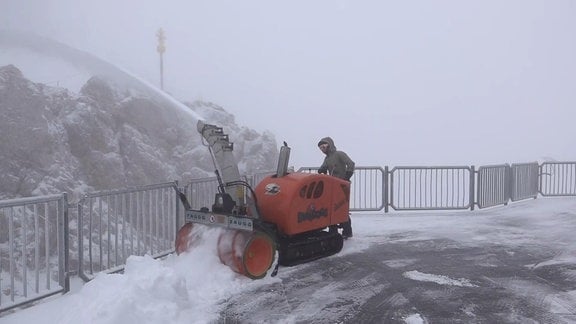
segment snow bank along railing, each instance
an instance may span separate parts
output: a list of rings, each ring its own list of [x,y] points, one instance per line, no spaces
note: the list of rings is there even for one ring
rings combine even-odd
[[[175,234],[183,220],[183,210],[176,194],[177,181],[134,188],[90,193],[83,196],[78,203],[68,205],[66,194],[33,198],[0,201],[0,311],[24,305],[44,297],[69,290],[69,263],[82,279],[89,280],[98,272],[113,272],[122,270],[129,255],[161,257],[174,251]],[[440,210],[486,208],[528,198],[536,198],[539,193],[543,196],[576,196],[576,162],[548,162],[541,165],[531,163],[482,166],[476,171],[474,166],[414,167],[358,167],[352,179],[350,205],[352,211],[389,211],[389,206],[396,210]],[[183,189],[193,208],[211,207],[218,184],[214,178],[191,180]],[[252,187],[274,172],[263,172],[245,178]],[[316,167],[300,168],[298,172],[318,172]],[[67,242],[71,237],[76,244],[69,247]],[[76,226],[71,232],[68,227],[75,222]]]
[[[111,272],[123,270],[127,258],[131,255],[150,255],[154,257],[160,257],[172,253],[174,249],[175,234],[180,225],[182,209],[176,193],[177,182],[145,186],[121,190],[105,191],[86,194],[78,203],[78,273],[80,277],[87,281],[93,278],[94,274],[102,271]]]
[[[7,310],[59,293],[69,292],[68,261],[68,241],[69,237],[68,228],[68,209],[67,194],[38,197],[8,200],[0,201],[0,313]]]

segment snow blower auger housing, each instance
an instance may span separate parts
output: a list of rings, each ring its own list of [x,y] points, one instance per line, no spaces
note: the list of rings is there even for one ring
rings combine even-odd
[[[176,252],[179,254],[193,248],[195,237],[191,234],[195,225],[219,226],[225,229],[219,238],[217,249],[221,262],[227,265],[234,271],[253,279],[263,278],[274,262],[276,251],[278,252],[278,265],[289,266],[299,264],[338,253],[342,249],[343,239],[337,230],[329,230],[328,228],[347,221],[349,216],[349,199],[350,185],[348,181],[322,174],[302,173],[287,173],[290,150],[286,143],[281,147],[276,174],[266,177],[253,189],[241,177],[232,153],[233,145],[221,128],[198,121],[198,131],[206,141],[214,161],[219,187],[211,210],[206,207],[196,210],[191,209],[184,193],[179,192],[179,196],[185,208],[185,225],[181,227],[176,236]]]

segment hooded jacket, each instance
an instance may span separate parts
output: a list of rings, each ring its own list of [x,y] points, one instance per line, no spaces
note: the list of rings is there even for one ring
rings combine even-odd
[[[331,137],[323,137],[318,144],[319,147],[321,143],[326,143],[329,145],[323,162],[318,171],[320,173],[327,173],[331,175],[345,180],[348,180],[354,171],[355,169],[355,164],[346,153],[342,151],[338,151]]]

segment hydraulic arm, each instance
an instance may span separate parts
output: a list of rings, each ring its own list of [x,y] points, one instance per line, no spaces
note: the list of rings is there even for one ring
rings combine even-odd
[[[234,203],[231,210],[227,207],[223,210],[235,214],[244,213],[238,211],[249,209],[253,218],[259,218],[257,209],[252,199],[247,199],[247,194],[248,184],[244,181],[240,175],[239,169],[233,154],[234,144],[230,142],[228,134],[224,133],[222,127],[204,123],[204,121],[199,120],[197,126],[198,131],[206,142],[214,162],[216,170],[215,171],[219,182],[220,196],[225,205],[230,197]]]

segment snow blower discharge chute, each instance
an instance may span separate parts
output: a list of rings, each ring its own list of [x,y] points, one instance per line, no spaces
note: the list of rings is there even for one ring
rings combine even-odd
[[[276,174],[264,178],[254,189],[241,178],[238,167],[233,156],[233,144],[223,132],[222,128],[199,121],[198,130],[206,142],[214,161],[219,186],[211,210],[205,206],[198,210],[192,209],[184,193],[178,192],[185,209],[185,224],[179,230],[176,237],[176,252],[180,254],[194,247],[195,236],[191,234],[194,226],[219,226],[225,228],[219,238],[217,249],[220,260],[234,271],[253,279],[258,279],[264,277],[273,264],[277,250],[279,265],[290,266],[310,261],[338,253],[343,247],[343,238],[338,232],[336,226],[348,220],[350,183],[335,177],[322,174],[288,172],[290,149],[285,143],[281,146]]]

